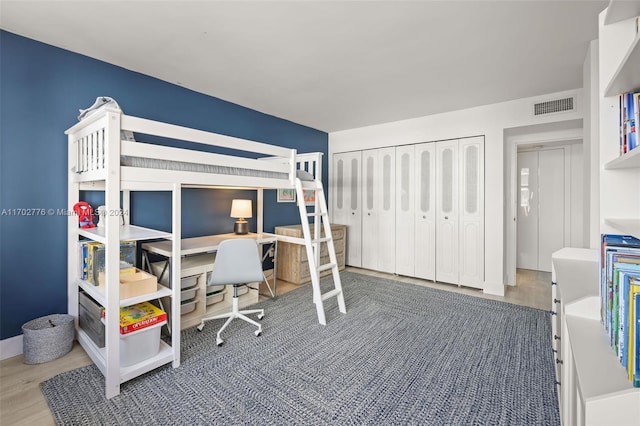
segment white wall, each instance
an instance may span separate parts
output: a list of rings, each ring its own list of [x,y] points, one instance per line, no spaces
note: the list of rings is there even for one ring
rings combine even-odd
[[[481,135],[485,135],[485,277],[484,292],[499,295],[504,295],[505,272],[504,249],[504,154],[503,131],[507,128],[578,119],[582,119],[582,88],[576,90],[517,100],[406,120],[330,133],[329,138],[329,156],[335,153],[389,146],[401,145]],[[545,117],[533,117],[533,103],[577,95],[577,108],[575,112],[559,114],[551,114]]]
[[[598,248],[600,243],[599,220],[599,202],[600,198],[599,169],[599,98],[598,88],[599,82],[598,64],[599,60],[598,47],[598,40],[593,40],[589,46],[583,67],[583,83],[584,89],[583,98],[585,99],[584,112],[583,157],[584,164],[583,177],[584,195],[583,200],[585,215],[583,227],[586,247]]]

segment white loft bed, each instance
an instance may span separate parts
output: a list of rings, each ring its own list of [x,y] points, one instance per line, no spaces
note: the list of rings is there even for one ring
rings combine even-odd
[[[107,107],[97,111],[66,131],[68,136],[69,208],[78,202],[81,190],[104,190],[106,212],[119,212],[121,195],[124,214],[124,226],[117,215],[107,214],[105,228],[79,229],[77,218],[71,215],[68,220],[69,235],[68,248],[69,313],[78,317],[78,288],[84,289],[106,309],[106,347],[100,349],[78,328],[78,340],[105,376],[107,397],[117,396],[121,383],[171,361],[176,368],[180,362],[180,327],[179,314],[171,323],[171,346],[161,342],[161,351],[157,356],[130,367],[120,367],[119,356],[119,307],[171,295],[171,312],[180,313],[179,285],[170,290],[159,285],[157,293],[120,301],[119,296],[119,241],[129,239],[142,240],[164,238],[172,240],[171,282],[180,283],[181,191],[182,187],[227,187],[256,189],[258,193],[257,213],[258,233],[263,232],[262,211],[263,189],[296,188],[305,239],[277,236],[286,241],[305,245],[310,262],[316,272],[312,274],[314,298],[320,324],[326,323],[322,301],[336,295],[341,312],[346,312],[336,265],[318,265],[320,242],[327,242],[333,248],[331,237],[312,240],[307,216],[315,216],[314,235],[320,235],[320,225],[330,235],[325,196],[322,187],[322,153],[297,154],[296,150],[125,115],[120,110]],[[172,191],[172,229],[170,233],[134,226],[129,223],[130,191]],[[106,245],[105,267],[106,290],[78,279],[79,254],[77,248],[79,235],[102,243]],[[145,135],[194,143],[196,147],[211,146],[235,150],[263,156],[259,158],[240,157],[133,141],[121,137],[129,132],[141,139]],[[319,288],[319,271],[332,268],[336,289],[322,295]],[[302,195],[304,189],[317,190],[315,212],[308,213]],[[337,265],[334,252],[332,263]]]

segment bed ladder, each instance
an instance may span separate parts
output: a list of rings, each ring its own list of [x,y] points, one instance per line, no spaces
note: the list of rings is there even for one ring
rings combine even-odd
[[[346,313],[346,310],[336,254],[329,221],[326,199],[321,180],[303,181],[296,177],[296,187],[297,201],[300,213],[303,233],[313,289],[313,299],[316,306],[319,324],[326,325],[326,321],[323,301],[336,296],[340,313]],[[320,273],[330,269],[332,273],[334,289],[322,294],[320,287]],[[308,211],[304,195],[306,191],[315,191],[315,201],[312,211]],[[329,263],[320,265],[322,243],[327,243]],[[314,217],[314,232],[312,236],[308,217]],[[324,238],[321,234],[321,226],[324,233]]]

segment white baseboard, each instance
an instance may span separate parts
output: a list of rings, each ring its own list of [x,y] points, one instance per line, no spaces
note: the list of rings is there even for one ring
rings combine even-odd
[[[2,360],[20,355],[23,353],[23,334],[6,339],[0,341],[0,360]]]

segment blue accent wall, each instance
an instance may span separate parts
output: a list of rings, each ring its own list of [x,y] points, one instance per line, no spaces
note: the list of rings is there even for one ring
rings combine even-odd
[[[21,334],[21,325],[29,320],[53,313],[67,313],[67,229],[66,217],[48,213],[49,209],[68,209],[67,202],[67,139],[63,132],[77,122],[78,109],[90,106],[98,96],[112,96],[127,114],[296,149],[300,152],[324,152],[323,170],[327,170],[328,135],[323,132],[180,87],[163,81],[0,30],[0,211],[0,340]],[[255,191],[184,189],[182,227],[184,237],[231,232],[234,220],[229,215],[232,198],[256,198]],[[132,196],[132,223],[170,231],[171,197],[168,192],[144,192]],[[272,233],[274,226],[300,223],[295,203],[276,203],[276,191],[265,191],[264,230]],[[83,197],[97,208],[102,194],[85,193]],[[255,219],[249,222],[253,231],[256,226]],[[39,209],[26,212],[18,209]],[[326,172],[323,183],[327,186]]]

